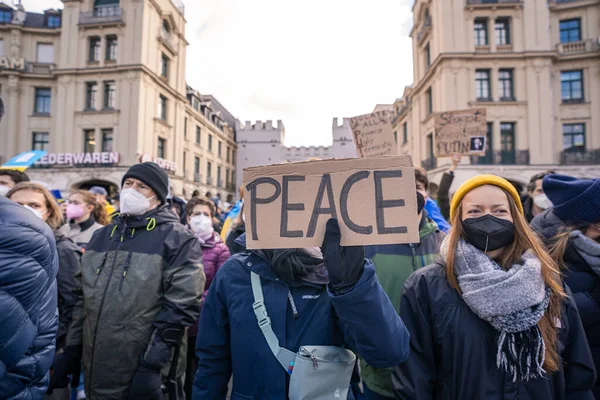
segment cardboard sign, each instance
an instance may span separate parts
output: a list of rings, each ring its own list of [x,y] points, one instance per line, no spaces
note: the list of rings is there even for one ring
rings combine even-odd
[[[475,109],[456,111],[437,113],[435,115],[435,144],[434,153],[436,157],[448,157],[454,154],[471,155],[485,155],[485,146],[487,126],[486,125],[486,108]]]
[[[350,119],[350,123],[354,138],[358,154],[362,158],[389,156],[397,154],[397,147],[392,128],[392,121],[395,115],[393,108],[388,110],[380,110],[372,113],[359,116]]]
[[[246,239],[247,249],[300,248],[322,246],[327,219],[337,218],[340,226],[342,245],[347,246],[376,244],[419,243],[419,223],[417,215],[416,189],[413,164],[411,156],[313,161],[248,168],[244,169]]]

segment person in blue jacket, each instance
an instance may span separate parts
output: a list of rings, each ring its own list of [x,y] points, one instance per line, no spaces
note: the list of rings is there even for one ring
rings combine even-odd
[[[42,219],[35,210],[19,205],[0,195],[0,399],[42,399],[49,383],[49,372],[55,352],[55,339],[58,326],[56,275],[58,271],[58,260],[55,239],[51,229]]]
[[[261,277],[265,305],[270,317],[272,328],[282,347],[296,353],[301,345],[330,345],[350,348],[375,367],[384,368],[399,365],[407,359],[409,352],[409,336],[407,330],[379,283],[372,263],[364,258],[364,247],[344,247],[340,245],[341,235],[337,220],[331,218],[327,223],[322,251],[318,248],[262,250],[253,250],[233,256],[219,270],[208,293],[200,318],[196,349],[199,365],[194,384],[193,400],[224,400],[227,396],[229,380],[233,376],[231,400],[248,399],[287,399],[289,376],[272,353],[258,325],[253,309],[254,299],[251,286],[251,271]],[[245,234],[237,239],[240,244],[245,245]],[[348,398],[354,399],[350,390]]]

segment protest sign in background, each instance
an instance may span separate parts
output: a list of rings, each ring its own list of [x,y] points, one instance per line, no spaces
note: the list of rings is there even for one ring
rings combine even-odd
[[[392,130],[392,121],[395,115],[393,108],[390,108],[359,116],[350,119],[350,123],[354,138],[358,154],[362,158],[389,156],[397,154],[397,145]]]
[[[486,112],[485,108],[474,109],[444,112],[435,114],[435,140],[434,155],[437,157],[448,157],[454,154],[471,155],[485,155],[485,146],[487,126]]]
[[[329,218],[338,218],[344,246],[376,244],[415,243],[419,241],[415,178],[411,156],[397,156],[392,157],[314,161],[248,168],[244,169],[246,239],[247,249],[274,248],[297,248],[321,246],[324,234],[326,222]]]

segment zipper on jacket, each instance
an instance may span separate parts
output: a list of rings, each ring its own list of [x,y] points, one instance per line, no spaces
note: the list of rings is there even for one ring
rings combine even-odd
[[[126,262],[124,266],[123,273],[120,281],[119,288],[119,292],[121,292],[124,280],[127,274],[128,269],[130,265],[133,252],[129,252],[127,257]]]
[[[411,243],[410,246],[412,254],[412,262],[413,272],[415,272],[418,268],[417,269],[416,256],[415,245]]]
[[[107,280],[107,283],[104,289],[99,308],[98,309],[98,315],[96,319],[96,328],[95,328],[92,342],[91,357],[91,361],[89,377],[89,387],[90,393],[92,392],[94,359],[96,339],[97,339],[97,332],[99,328],[99,324],[103,309],[103,307],[106,296],[114,270],[118,256],[119,250],[122,244],[122,241],[119,241],[115,250],[115,253],[109,276]],[[127,227],[126,221],[120,236],[122,237]]]
[[[106,263],[108,255],[108,250],[104,255],[102,261],[100,265],[97,269],[96,274],[97,275],[93,287],[95,288],[97,284],[101,273]]]
[[[296,305],[290,290],[288,290],[288,299],[289,299],[293,314],[293,318],[296,319],[299,317],[299,313],[298,313]]]

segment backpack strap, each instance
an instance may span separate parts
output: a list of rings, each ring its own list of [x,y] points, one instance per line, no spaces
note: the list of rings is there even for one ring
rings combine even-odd
[[[252,290],[254,298],[253,309],[258,322],[258,325],[262,332],[273,354],[288,374],[292,373],[296,356],[296,354],[286,349],[279,346],[278,340],[271,326],[271,321],[269,317],[264,303],[264,299],[260,276],[254,272],[251,272],[251,278]]]

